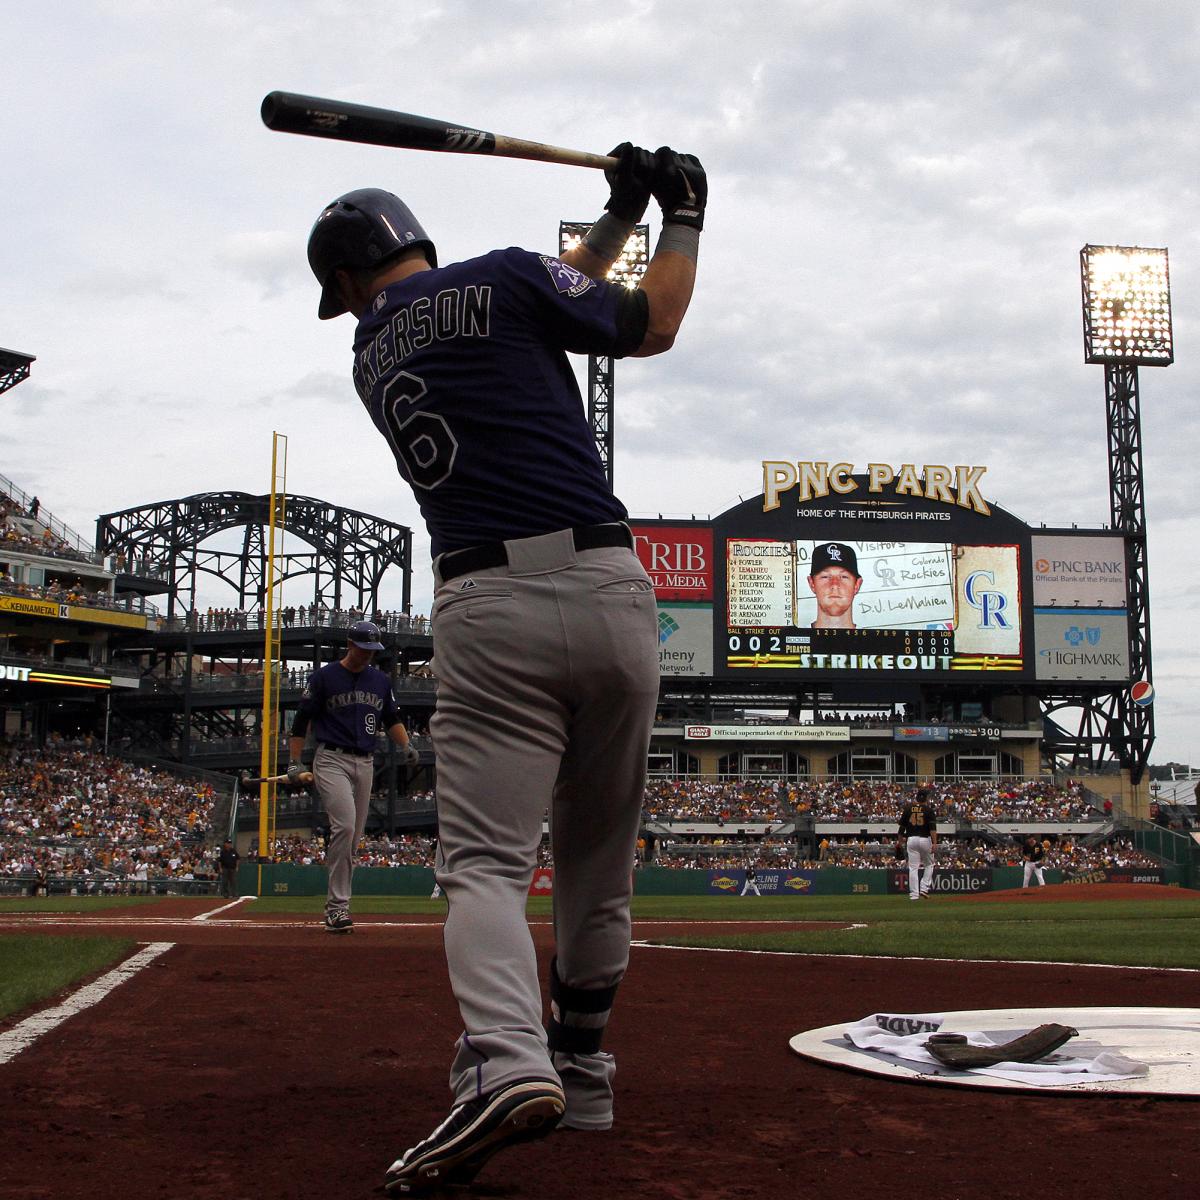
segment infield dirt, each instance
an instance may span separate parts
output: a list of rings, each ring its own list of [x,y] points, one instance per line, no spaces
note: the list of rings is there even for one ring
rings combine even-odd
[[[515,1148],[488,1165],[472,1195],[513,1200],[708,1200],[781,1196],[820,1200],[883,1196],[916,1187],[948,1200],[995,1200],[1032,1194],[1111,1200],[1136,1195],[1191,1200],[1200,1174],[1200,1104],[1087,1096],[1025,1098],[891,1083],[805,1062],[787,1047],[792,1034],[886,1010],[901,1012],[1064,1005],[1195,1005],[1197,973],[1046,965],[757,956],[635,946],[607,1041],[619,1061],[617,1123],[610,1133],[558,1135],[537,1146]],[[0,1126],[6,1130],[0,1200],[174,1200],[218,1196],[231,1200],[367,1200],[392,1158],[446,1116],[448,1062],[460,1026],[447,981],[438,922],[366,923],[350,937],[332,938],[305,922],[253,920],[189,922],[187,933],[147,918],[138,940],[185,940],[95,1006],[53,1031],[0,1070]],[[549,925],[532,930],[544,972],[551,954]]]

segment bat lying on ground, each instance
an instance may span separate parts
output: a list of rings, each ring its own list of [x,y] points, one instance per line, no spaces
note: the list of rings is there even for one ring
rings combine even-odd
[[[261,105],[262,121],[273,130],[359,143],[442,152],[486,155],[536,160],[605,170],[618,164],[615,157],[559,147],[457,125],[427,117],[340,101],[276,91],[267,94]]]
[[[278,775],[267,777],[251,777],[248,772],[244,771],[239,774],[238,779],[239,786],[243,789],[265,783],[273,783],[288,785],[288,776],[286,772]],[[309,786],[313,781],[313,773],[305,771],[300,774],[297,786]]]

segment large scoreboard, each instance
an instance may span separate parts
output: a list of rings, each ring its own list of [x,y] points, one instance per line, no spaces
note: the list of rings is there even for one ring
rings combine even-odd
[[[983,468],[957,468],[977,472],[956,490],[949,468],[903,468],[897,473],[873,463],[868,473],[833,472],[824,464],[796,464],[811,468],[808,487],[772,488],[704,523],[635,523],[635,542],[660,594],[659,630],[664,674],[710,675],[720,678],[835,679],[932,678],[967,681],[1129,680],[1125,548],[1120,536],[1036,529],[983,498],[977,486]]]

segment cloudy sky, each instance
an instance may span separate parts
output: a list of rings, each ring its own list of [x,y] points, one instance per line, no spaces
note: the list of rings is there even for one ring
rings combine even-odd
[[[1153,761],[1200,761],[1197,646],[1191,614],[1200,524],[1196,477],[1200,224],[1196,221],[1198,22],[1195,3],[830,0],[671,4],[649,0],[481,0],[170,4],[164,0],[60,1],[7,7],[0,135],[9,197],[0,244],[0,345],[37,355],[32,378],[0,399],[0,471],[89,536],[97,514],[205,490],[267,491],[272,430],[289,435],[289,489],[420,526],[416,508],[347,383],[351,319],[320,323],[303,247],[313,218],[329,198],[358,186],[387,186],[410,202],[448,262],[507,244],[554,250],[559,219],[593,219],[608,193],[599,173],[551,165],[394,151],[272,134],[258,120],[261,97],[276,88],[401,109],[528,138],[604,152],[622,139],[696,152],[710,173],[710,200],[695,303],[673,352],[617,368],[616,488],[633,514],[714,514],[761,490],[762,459],[986,464],[985,496],[1032,523],[1097,527],[1108,519],[1103,369],[1082,363],[1078,252],[1083,243],[1169,247],[1178,363],[1141,374],[1158,733]],[[419,571],[414,607],[427,612],[429,585]]]

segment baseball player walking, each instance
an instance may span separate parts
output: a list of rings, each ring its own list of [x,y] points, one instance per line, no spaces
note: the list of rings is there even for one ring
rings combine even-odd
[[[427,233],[399,197],[372,188],[348,193],[323,210],[309,238],[309,261],[323,289],[319,316],[356,315],[353,377],[357,389],[417,499],[431,534],[435,590],[432,620],[440,695],[431,728],[437,754],[439,839],[436,877],[448,900],[444,940],[450,979],[464,1025],[449,1077],[455,1105],[449,1117],[391,1164],[384,1184],[399,1194],[470,1181],[495,1151],[556,1128],[607,1129],[612,1123],[614,1059],[602,1050],[603,1034],[629,955],[631,876],[658,685],[656,610],[651,584],[633,551],[626,510],[608,485],[566,352],[645,357],[670,349],[690,302],[707,193],[706,175],[697,159],[664,148],[653,154],[626,144],[617,148],[606,211],[581,244],[560,258],[509,248],[443,267]],[[550,967],[551,1016],[544,1029],[536,957],[524,911],[546,808],[550,807],[555,868],[554,925],[557,954]],[[633,291],[604,281],[652,193],[663,209],[663,232],[640,285]]]
[[[906,805],[900,818],[899,835],[906,840],[909,882],[909,900],[917,900],[928,896],[931,888],[937,844],[936,818],[929,800],[929,789],[919,788],[913,801]]]
[[[398,713],[388,676],[370,663],[375,652],[383,648],[378,627],[367,620],[350,626],[345,654],[341,659],[323,666],[311,675],[294,719],[289,746],[288,779],[296,787],[304,768],[301,759],[310,722],[314,729],[318,745],[313,761],[313,782],[331,823],[325,858],[329,881],[323,925],[331,933],[351,932],[350,903],[354,853],[365,827],[373,783],[377,732],[385,729],[411,766],[419,760]]]
[[[1024,863],[1022,888],[1030,888],[1031,880],[1036,874],[1039,886],[1045,886],[1045,882],[1042,865],[1045,855],[1045,850],[1043,846],[1034,836],[1029,835],[1022,846],[1022,854]]]

